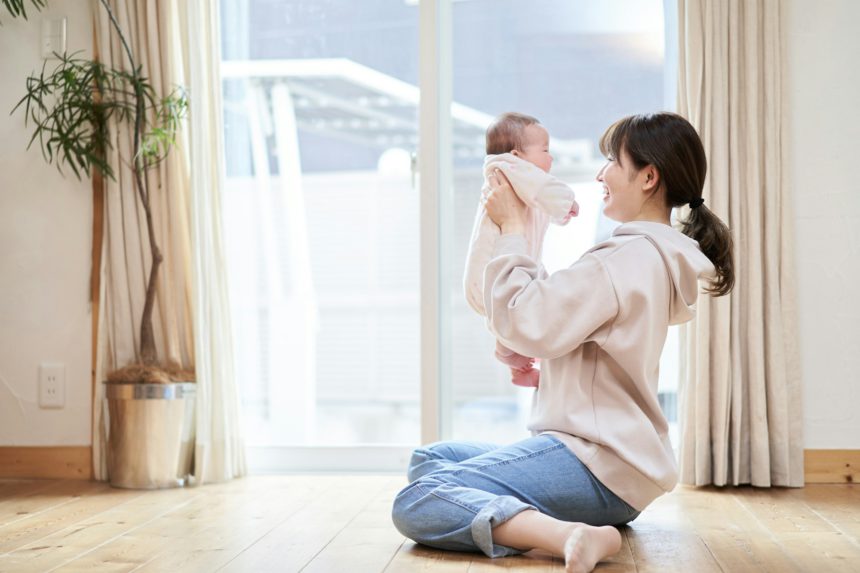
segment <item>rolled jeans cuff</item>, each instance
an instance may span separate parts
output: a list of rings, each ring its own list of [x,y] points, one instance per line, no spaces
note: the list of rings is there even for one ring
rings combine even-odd
[[[509,547],[493,544],[492,529],[510,519],[519,513],[528,509],[537,510],[534,506],[527,504],[512,496],[498,496],[486,505],[476,515],[471,524],[471,532],[474,542],[479,549],[490,558],[497,558],[525,553],[524,551]]]

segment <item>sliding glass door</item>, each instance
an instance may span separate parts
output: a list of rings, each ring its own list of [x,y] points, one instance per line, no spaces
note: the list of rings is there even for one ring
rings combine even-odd
[[[508,371],[493,358],[493,340],[481,318],[466,305],[462,287],[464,260],[480,189],[485,129],[494,116],[506,110],[536,115],[551,132],[555,174],[573,185],[583,212],[565,228],[550,228],[543,253],[548,269],[565,267],[612,229],[612,223],[602,217],[594,176],[602,162],[595,143],[605,127],[624,114],[672,108],[675,86],[667,65],[662,0],[606,0],[599,2],[500,0],[221,0],[225,155],[227,170],[225,219],[240,389],[252,470],[327,469],[401,469],[410,449],[419,443],[450,438],[507,442],[523,437],[531,392],[512,386]],[[670,361],[664,367],[667,406],[678,368]]]
[[[251,446],[342,446],[418,443],[420,438],[419,385],[419,200],[412,169],[418,136],[418,12],[415,6],[389,1],[223,1],[222,8],[224,123],[227,182],[225,206],[232,300],[246,435]]]

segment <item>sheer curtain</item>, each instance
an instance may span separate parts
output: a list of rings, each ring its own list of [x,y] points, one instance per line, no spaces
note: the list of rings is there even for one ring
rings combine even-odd
[[[178,1],[179,41],[183,58],[186,84],[189,88],[189,139],[187,147],[190,151],[194,278],[195,338],[198,384],[197,432],[195,455],[195,478],[202,483],[221,481],[246,474],[245,450],[241,430],[240,411],[226,270],[221,198],[225,174],[222,133],[219,20],[218,3],[195,0]]]
[[[704,193],[708,205],[731,227],[735,241],[736,287],[730,295],[721,298],[699,297],[697,318],[682,329],[683,361],[680,393],[681,411],[680,478],[685,484],[752,484],[758,486],[803,486],[803,458],[800,373],[794,267],[792,200],[787,175],[787,114],[784,100],[782,15],[779,0],[710,2],[706,0],[679,0],[679,110],[700,132],[709,160],[709,173]]]
[[[221,167],[219,109],[220,90],[218,76],[217,10],[208,3],[156,1],[113,0],[109,3],[137,59],[158,95],[165,95],[181,84],[189,90],[189,123],[178,137],[178,145],[165,162],[148,175],[157,240],[164,255],[157,288],[154,328],[160,360],[197,371],[197,431],[194,474],[196,483],[228,479],[245,473],[244,451],[242,447],[227,300],[226,282],[221,261],[219,185]],[[107,372],[135,360],[145,281],[151,263],[144,214],[131,190],[132,171],[119,158],[130,158],[131,132],[125,127],[113,130],[115,141],[108,160],[116,172],[116,181],[106,180],[104,196],[104,232],[96,360],[93,417],[93,468],[97,479],[108,479],[105,453],[107,413],[102,382]],[[100,2],[94,2],[95,51],[101,61],[116,67],[129,67],[116,34],[111,34],[109,17]]]

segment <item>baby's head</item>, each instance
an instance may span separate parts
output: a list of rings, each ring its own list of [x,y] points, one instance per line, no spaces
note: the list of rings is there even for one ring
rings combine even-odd
[[[549,134],[536,118],[524,114],[509,112],[498,116],[488,128],[486,134],[486,154],[491,155],[510,153],[537,166],[545,172],[549,172],[553,159],[549,152]]]

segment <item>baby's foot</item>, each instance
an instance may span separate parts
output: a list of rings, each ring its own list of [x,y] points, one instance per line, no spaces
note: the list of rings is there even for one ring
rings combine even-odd
[[[539,386],[540,370],[532,368],[526,369],[521,369],[511,368],[512,380],[512,384],[523,387],[536,388]]]
[[[611,526],[596,527],[583,524],[577,524],[565,543],[564,550],[564,555],[566,566],[565,573],[586,573],[591,572],[599,561],[617,552],[621,547],[621,536],[617,529]]]

